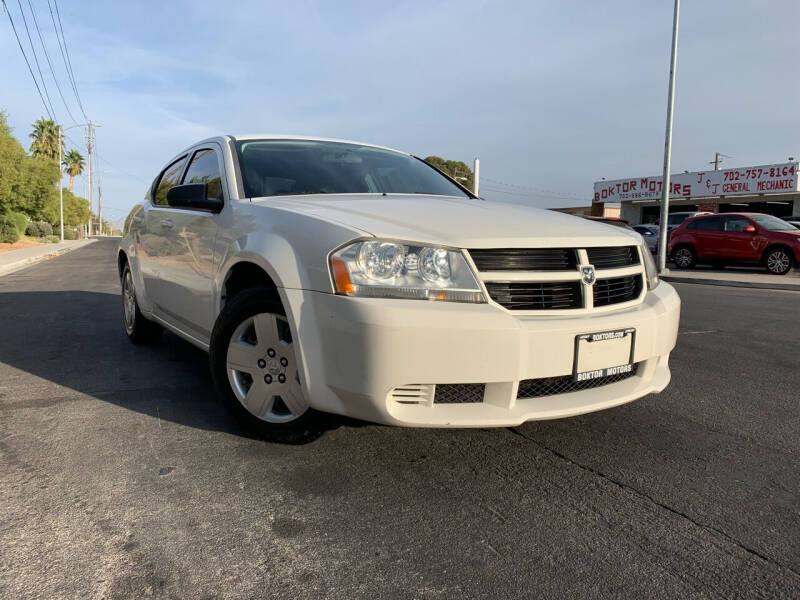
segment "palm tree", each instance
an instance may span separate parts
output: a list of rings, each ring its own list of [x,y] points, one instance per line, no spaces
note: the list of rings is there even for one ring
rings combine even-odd
[[[39,118],[33,125],[33,130],[30,136],[33,140],[31,144],[30,149],[34,157],[39,157],[57,161],[59,153],[58,142],[58,125],[51,119]]]
[[[73,191],[74,178],[82,174],[85,164],[84,159],[78,151],[73,149],[67,152],[62,163],[64,170],[69,176],[69,192]]]

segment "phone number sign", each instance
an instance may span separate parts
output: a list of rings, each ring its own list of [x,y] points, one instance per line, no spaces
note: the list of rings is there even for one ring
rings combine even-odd
[[[798,192],[798,162],[786,163],[742,168],[675,174],[670,177],[670,198],[713,196],[727,196],[794,192]],[[593,202],[615,202],[635,200],[658,200],[662,197],[663,180],[662,176],[654,176],[595,182]]]

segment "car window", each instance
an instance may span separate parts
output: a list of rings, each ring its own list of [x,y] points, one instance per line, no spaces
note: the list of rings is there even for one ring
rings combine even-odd
[[[668,225],[672,226],[676,226],[681,224],[689,216],[685,214],[673,214],[668,217]]]
[[[642,235],[645,236],[651,236],[655,235],[654,231],[648,228],[640,226],[635,226],[634,229]]]
[[[753,220],[766,230],[773,231],[791,231],[795,228],[791,224],[784,221],[773,216],[764,214],[752,215]]]
[[[184,177],[183,183],[207,183],[207,197],[222,199],[222,192],[221,177],[217,153],[211,149],[202,149],[195,152]]]
[[[720,217],[710,217],[708,218],[696,219],[687,226],[688,229],[703,231],[722,231],[723,225],[723,219]]]
[[[320,194],[423,194],[463,197],[470,197],[467,193],[427,163],[410,155],[374,147],[348,143],[307,140],[273,140],[243,140],[236,143],[243,180],[245,195],[251,197]]]
[[[746,227],[750,226],[751,224],[748,220],[742,217],[726,217],[725,221],[724,230],[732,232],[744,232]]]
[[[168,206],[166,198],[168,190],[178,184],[180,176],[186,161],[187,156],[184,156],[172,163],[162,172],[155,190],[154,199],[154,204],[161,206]]]

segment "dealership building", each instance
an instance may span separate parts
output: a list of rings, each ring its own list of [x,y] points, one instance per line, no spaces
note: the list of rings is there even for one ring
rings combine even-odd
[[[729,169],[679,173],[670,176],[670,212],[687,211],[730,212],[756,212],[779,216],[800,215],[800,189],[798,185],[798,162],[786,163]],[[662,190],[662,176],[651,176],[594,182],[593,214],[602,214],[604,203],[620,203],[620,217],[632,224],[653,223],[659,219]]]

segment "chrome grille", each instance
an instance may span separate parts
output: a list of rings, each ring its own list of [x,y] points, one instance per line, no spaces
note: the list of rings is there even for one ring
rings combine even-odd
[[[627,246],[625,247],[607,247],[587,248],[588,262],[598,269],[621,267],[639,264],[639,255],[636,246]]]
[[[541,248],[533,248],[529,249],[477,249],[469,250],[469,254],[479,271],[554,271],[575,269],[577,262],[575,249]]]
[[[631,372],[617,374],[600,378],[576,382],[571,375],[545,378],[522,380],[519,384],[517,399],[526,399],[543,397],[579,391],[617,383],[637,375],[639,363],[635,363]]]
[[[551,310],[579,308],[583,306],[581,287],[581,282],[577,281],[553,282],[537,282],[533,281],[511,282],[485,282],[488,293],[494,301],[510,310]]]
[[[638,274],[614,278],[598,279],[594,285],[594,306],[606,306],[630,301],[635,299],[640,295],[642,288],[642,276]]]

